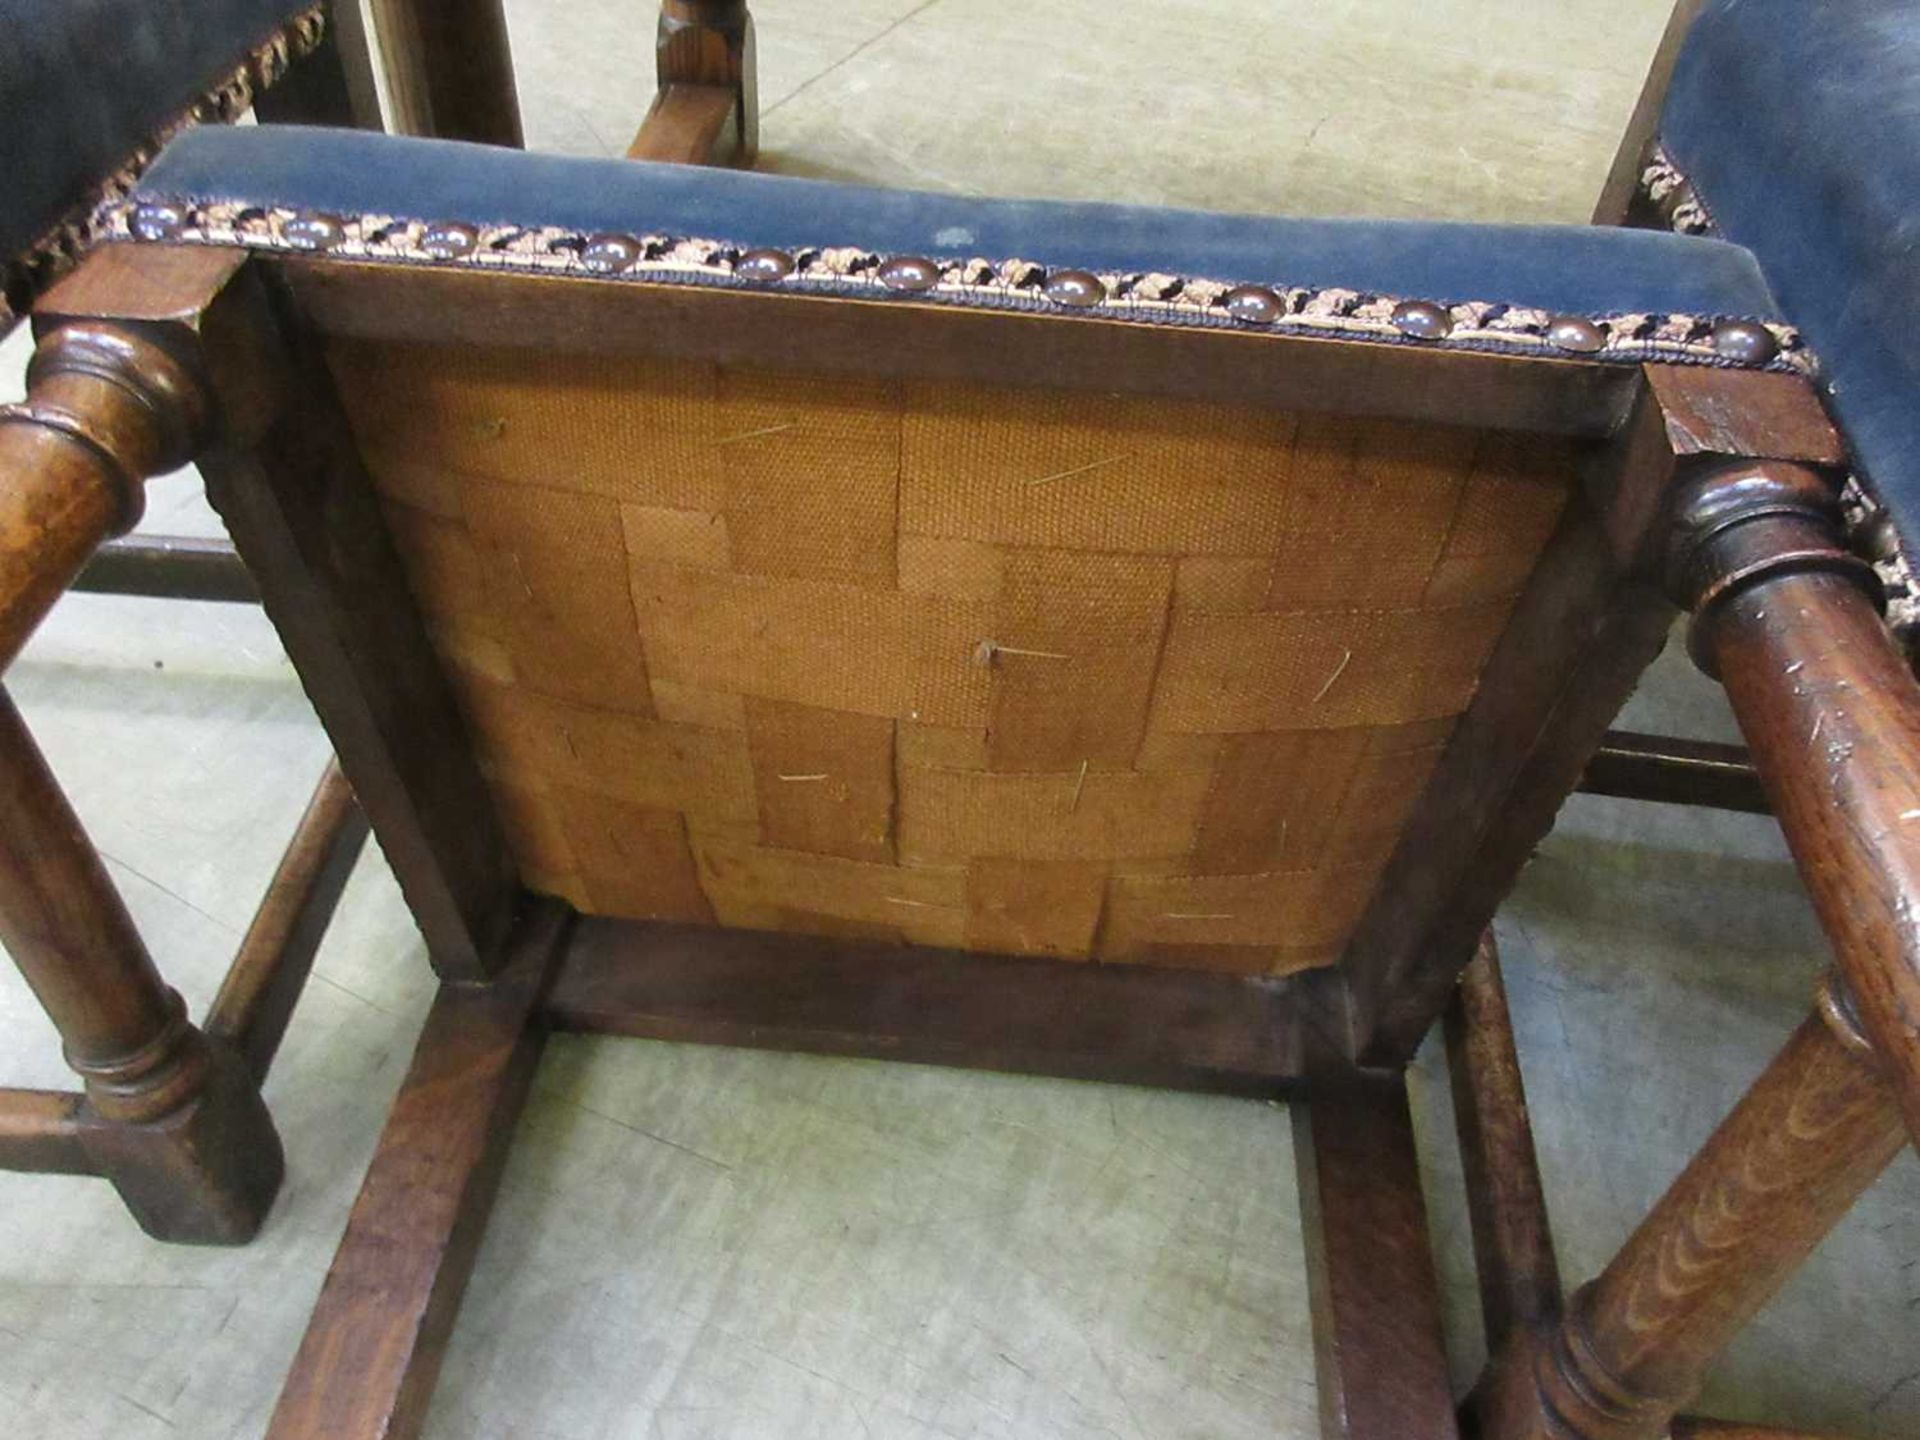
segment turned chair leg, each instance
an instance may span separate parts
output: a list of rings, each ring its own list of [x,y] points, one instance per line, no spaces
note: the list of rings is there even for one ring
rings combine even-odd
[[[1841,1007],[1829,1001],[1803,1024],[1597,1279],[1575,1295],[1563,1317],[1515,1332],[1468,1404],[1482,1440],[1658,1440],[1699,1388],[1709,1365],[1898,1153],[1906,1139],[1899,1106],[1859,1032]]]
[[[10,699],[0,692],[0,937],[60,1033],[67,1061],[85,1081],[85,1098],[75,1123],[81,1150],[116,1187],[143,1229],[160,1240],[235,1244],[251,1238],[264,1218],[284,1174],[281,1145],[252,1076],[238,1053],[211,1044],[187,1021],[182,997],[164,984],[110,879]]]
[[[1575,1295],[1564,1312],[1515,1329],[1469,1400],[1468,1412],[1483,1440],[1658,1440],[1699,1388],[1709,1365],[1920,1128],[1920,1056],[1910,1019],[1920,1001],[1920,940],[1910,918],[1920,886],[1920,862],[1900,823],[1920,809],[1920,779],[1909,758],[1920,751],[1920,693],[1873,607],[1871,574],[1840,543],[1832,485],[1817,471],[1785,463],[1740,460],[1702,465],[1675,493],[1663,570],[1670,595],[1695,613],[1692,649],[1705,668],[1721,674],[1837,959],[1816,1015],[1808,1018],[1598,1278]]]
[[[758,151],[758,115],[753,23],[746,0],[662,0],[656,51],[657,93],[648,114],[627,152],[627,159],[750,167]]]
[[[0,692],[0,938],[60,1033],[68,1061],[85,1081],[83,1097],[7,1094],[2,1159],[31,1167],[102,1175],[113,1182],[142,1227],[161,1240],[240,1243],[258,1230],[283,1176],[282,1148],[246,1062],[232,1047],[211,1042],[187,1020],[182,999],[164,984],[95,851],[10,699]],[[0,412],[0,609],[0,668],[8,663],[101,540],[132,525],[141,510],[143,479],[185,463],[205,439],[211,402],[201,373],[175,343],[181,328],[171,315],[152,326],[85,322],[56,327],[43,337],[28,370],[28,401]],[[179,262],[181,276],[216,293],[234,268],[190,259]]]

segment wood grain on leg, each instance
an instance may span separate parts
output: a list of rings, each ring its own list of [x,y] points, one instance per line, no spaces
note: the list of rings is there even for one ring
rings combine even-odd
[[[1898,1107],[1861,1036],[1847,1030],[1844,1016],[1830,1008],[1803,1024],[1594,1282],[1574,1296],[1563,1319],[1516,1333],[1492,1363],[1471,1403],[1484,1440],[1659,1440],[1679,1409],[1693,1399],[1710,1364],[1896,1155],[1906,1140]]]
[[[545,901],[520,925],[504,970],[490,983],[444,986],[434,1002],[268,1431],[269,1440],[408,1440],[422,1423],[518,1116],[544,1043],[537,1005],[571,918],[563,906]]]
[[[1834,486],[1812,468],[1777,462],[1732,462],[1703,469],[1677,497],[1666,571],[1673,594],[1695,613],[1691,647],[1704,666],[1721,677],[1810,897],[1833,948],[1848,1004],[1855,1008],[1905,1108],[1909,1132],[1920,1137],[1920,686],[1877,610],[1873,572],[1841,543]]]
[[[1441,1331],[1438,1294],[1403,1075],[1360,1075],[1292,1106],[1324,1437],[1328,1440],[1455,1440],[1458,1434]]]

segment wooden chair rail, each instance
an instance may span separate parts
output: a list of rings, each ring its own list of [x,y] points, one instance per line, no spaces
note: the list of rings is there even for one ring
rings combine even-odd
[[[100,1171],[84,1144],[85,1119],[84,1095],[72,1092],[13,1089],[0,1089],[0,1169],[19,1172],[95,1175]]]
[[[1488,1351],[1497,1352],[1514,1333],[1537,1326],[1558,1315],[1562,1298],[1560,1278],[1496,944],[1488,930],[1463,978],[1444,1019],[1444,1032]]]
[[[258,586],[227,540],[184,536],[139,534],[110,539],[98,548],[67,588],[79,592],[237,603],[259,604]]]
[[[1578,788],[1584,793],[1757,814],[1771,814],[1771,805],[1748,753],[1744,746],[1622,731],[1608,731],[1586,766]]]
[[[1354,1076],[1291,1107],[1323,1432],[1327,1440],[1458,1440],[1420,1177],[1403,1075],[1379,1074]]]
[[[544,1005],[546,1022],[557,1029],[878,1058],[1269,1097],[1298,1092],[1311,1078],[1345,1071],[1345,1018],[1338,974],[1325,969],[1276,978],[1251,978],[1134,966],[1087,965],[770,933],[591,918],[580,921]]]
[[[208,1037],[231,1045],[246,1061],[257,1082],[264,1082],[334,911],[369,834],[369,826],[337,761],[329,761],[206,1017]]]
[[[509,958],[492,984],[444,985],[431,1010],[266,1435],[269,1440],[408,1440],[421,1425],[506,1156],[545,1038],[536,1010],[570,928],[564,905],[535,906],[509,941]]]

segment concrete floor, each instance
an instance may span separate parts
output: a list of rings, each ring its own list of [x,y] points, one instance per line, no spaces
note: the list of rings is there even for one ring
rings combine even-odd
[[[429,1429],[438,1440],[800,1440],[1231,1440],[1318,1433],[1289,1133],[1278,1107],[1115,1088],[621,1041],[561,1039],[549,1050],[450,1355]],[[963,191],[1106,197],[1244,210],[1581,221],[1599,184],[1668,1],[1068,0],[763,0],[758,5],[767,159],[778,170]],[[67,1440],[259,1436],[432,992],[421,947],[383,863],[370,853],[352,882],[267,1091],[292,1155],[290,1181],[261,1239],[238,1252],[173,1250],[144,1241],[103,1184],[0,1175],[0,1435]],[[1577,1278],[1598,1267],[1804,1012],[1823,949],[1771,821],[1577,797],[1504,912],[1499,926],[1564,1265]],[[328,748],[266,622],[242,609],[75,596],[64,602],[8,677],[169,975],[198,1007],[209,998]],[[1920,1166],[1906,1153],[1714,1372],[1705,1408],[1876,1438],[1920,1432]],[[530,140],[541,148],[617,154],[651,91],[651,6],[639,0],[508,0]],[[1482,1358],[1443,1068],[1430,1045],[1412,1077],[1461,1382]],[[1728,735],[1718,693],[1673,655],[1657,666],[1628,718],[1649,728]],[[55,1039],[10,971],[0,981],[1,1084],[65,1084]],[[155,488],[154,528],[211,527],[186,476]],[[17,335],[0,353],[11,396],[24,350]]]

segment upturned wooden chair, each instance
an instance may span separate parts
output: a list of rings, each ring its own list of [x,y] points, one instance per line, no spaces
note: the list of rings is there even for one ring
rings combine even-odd
[[[176,142],[111,218],[114,239],[42,301],[29,399],[0,422],[0,659],[136,502],[142,477],[195,456],[401,885],[443,983],[269,1432],[276,1439],[416,1434],[544,1035],[566,1029],[881,1057],[1294,1099],[1326,1433],[1361,1440],[1455,1436],[1402,1070],[1678,608],[1693,611],[1696,653],[1724,678],[1839,962],[1815,1012],[1602,1278],[1561,1307],[1526,1250],[1522,1120],[1484,959],[1457,1015],[1464,1088],[1490,1122],[1469,1144],[1501,1350],[1464,1413],[1480,1435],[1624,1440],[1703,1428],[1679,1418],[1710,1358],[1901,1146],[1920,1113],[1912,816],[1920,813],[1920,694],[1877,609],[1878,579],[1847,547],[1836,488],[1845,453],[1750,254],[1725,242],[1622,229],[1288,221],[881,192],[712,169],[752,154],[751,40],[744,5],[669,3],[662,26],[662,90],[633,154],[680,165],[582,161],[342,132],[204,129]],[[94,926],[84,947],[43,944],[42,917],[110,912],[105,877],[59,812],[0,806],[0,933],[48,1003],[96,1111],[140,1107],[135,1130],[206,1195],[255,1206],[265,1112],[219,1073],[119,928]],[[71,1121],[12,1111],[6,1144],[72,1154]]]

